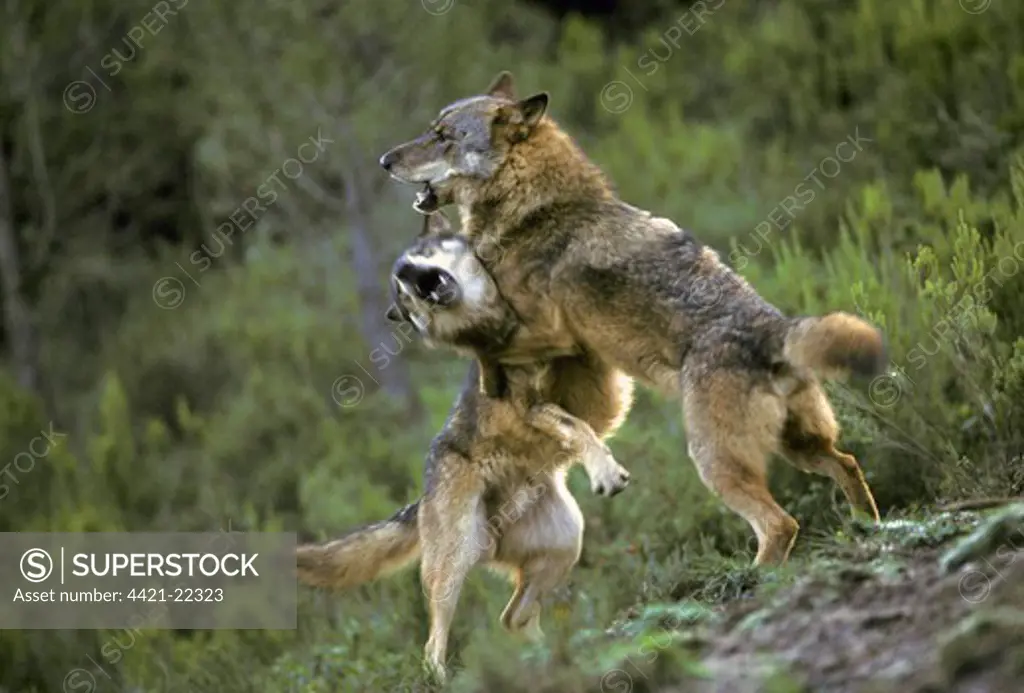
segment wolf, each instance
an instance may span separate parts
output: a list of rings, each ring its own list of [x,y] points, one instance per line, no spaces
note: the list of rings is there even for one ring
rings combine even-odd
[[[443,108],[423,134],[384,153],[378,162],[395,180],[427,188],[415,205],[422,211],[444,204],[456,204],[461,227],[513,309],[526,323],[497,360],[516,364],[544,351],[583,349],[645,384],[681,399],[690,455],[705,485],[753,528],[759,543],[754,565],[774,565],[786,561],[799,530],[798,522],[774,500],[767,486],[767,460],[776,452],[801,470],[830,477],[840,486],[854,512],[878,520],[877,506],[856,458],[836,449],[839,428],[820,381],[880,374],[886,362],[886,347],[880,330],[844,311],[818,316],[789,317],[773,306],[690,232],[619,199],[603,172],[550,116],[547,91],[518,99],[511,74],[503,71],[483,94],[458,100]]]
[[[330,543],[298,547],[298,578],[305,584],[344,590],[375,579],[420,560],[421,580],[430,611],[429,637],[425,647],[425,665],[436,678],[444,681],[448,634],[463,581],[472,567],[482,564],[511,574],[516,588],[499,621],[505,628],[534,641],[544,636],[540,625],[541,599],[564,581],[579,558],[585,519],[566,485],[566,473],[575,462],[585,467],[595,493],[612,496],[629,483],[629,473],[616,461],[603,441],[623,423],[632,400],[633,380],[583,354],[507,367],[487,357],[515,334],[519,321],[464,238],[452,233],[442,214],[427,216],[422,237],[397,259],[392,274],[393,305],[388,317],[410,323],[427,341],[475,355],[465,384],[441,432],[434,438],[426,459],[423,496],[384,521],[359,528]]]

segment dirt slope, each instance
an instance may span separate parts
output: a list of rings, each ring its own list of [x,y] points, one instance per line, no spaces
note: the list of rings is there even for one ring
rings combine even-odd
[[[929,533],[944,522],[967,525],[973,518],[941,518],[922,532],[912,526],[886,528],[896,542],[873,541],[813,573],[764,606],[736,607],[715,633],[704,660],[717,678],[707,691],[760,690],[749,678],[750,662],[760,655],[809,690],[856,692],[894,690],[920,693],[946,691],[1024,691],[1024,562],[1018,549],[1024,549],[1023,513],[1012,522],[995,522],[980,529],[986,542],[973,538],[955,550],[918,545],[933,540]]]
[[[732,693],[788,693],[830,691],[845,693],[970,693],[1024,691],[1024,505],[984,515],[969,512],[936,514],[919,521],[892,521],[822,545],[786,573],[759,575],[755,586],[739,598],[711,609],[696,603],[650,604],[583,649],[605,653],[589,666],[554,659],[540,672],[485,672],[473,690],[581,693],[715,692]]]

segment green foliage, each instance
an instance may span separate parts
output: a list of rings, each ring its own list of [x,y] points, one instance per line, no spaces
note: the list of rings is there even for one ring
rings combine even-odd
[[[761,291],[784,309],[813,314],[835,309],[857,312],[884,328],[890,353],[890,371],[862,388],[829,386],[846,433],[843,440],[862,461],[881,507],[904,506],[927,499],[1020,494],[1021,408],[1017,340],[1024,287],[1024,198],[999,196],[979,204],[962,178],[947,189],[936,171],[915,177],[923,220],[915,222],[916,249],[898,255],[885,246],[880,254],[871,248],[895,219],[871,210],[892,208],[885,192],[876,188],[848,206],[837,247],[823,254],[820,261],[797,243],[781,242],[774,248],[776,263],[769,274],[757,268],[749,274]],[[824,280],[817,286],[788,281],[786,277],[815,272]],[[1019,162],[1009,170],[1016,188],[1024,175]]]
[[[480,90],[500,68],[513,69],[521,91],[550,90],[553,114],[607,172],[627,201],[671,218],[720,250],[764,296],[792,315],[847,309],[884,328],[893,371],[871,383],[829,386],[847,449],[861,461],[884,515],[944,500],[1024,493],[1024,163],[1024,5],[996,1],[983,14],[964,13],[956,3],[783,0],[754,4],[727,2],[669,42],[689,11],[667,2],[636,3],[608,22],[571,15],[559,22],[533,4],[461,1],[437,17],[417,3],[190,3],[111,77],[100,63],[153,4],[96,2],[84,17],[57,4],[30,2],[3,26],[26,28],[25,41],[0,39],[0,141],[8,160],[27,304],[32,306],[46,388],[30,394],[0,372],[0,466],[13,461],[42,430],[64,434],[30,470],[0,477],[0,531],[282,529],[325,538],[353,525],[382,518],[420,493],[422,460],[460,385],[466,363],[426,349],[374,316],[391,259],[418,230],[408,208],[413,192],[388,181],[375,162],[385,149],[421,131],[444,103]],[[570,481],[588,521],[583,557],[573,577],[568,613],[547,628],[554,644],[540,653],[508,640],[495,623],[510,589],[491,575],[473,575],[462,597],[450,647],[465,690],[520,690],[523,660],[537,671],[532,690],[600,690],[609,663],[667,618],[703,624],[709,607],[788,582],[790,573],[763,576],[748,568],[756,547],[747,524],[709,495],[689,462],[677,404],[643,390],[625,428],[610,444],[635,481],[614,501],[592,497],[580,471]],[[93,657],[131,689],[241,691],[430,690],[419,669],[426,611],[414,572],[344,595],[302,595],[297,632],[142,632],[114,663],[102,651],[119,632],[0,633],[0,690],[53,691],[66,672]],[[777,464],[772,479],[777,496],[805,527],[794,555],[807,558],[820,543],[856,546],[859,531],[832,482]],[[671,640],[633,676],[636,692],[698,673],[688,643]],[[107,78],[88,112],[74,112],[57,97],[71,80],[88,79],[87,67]],[[276,172],[310,137],[324,146],[296,180]],[[225,241],[224,225],[248,198],[258,197],[266,207]],[[376,267],[360,261],[359,230],[369,237]],[[282,184],[273,203],[258,191],[275,174]],[[388,390],[406,381],[411,397]],[[781,673],[776,690],[794,689]]]

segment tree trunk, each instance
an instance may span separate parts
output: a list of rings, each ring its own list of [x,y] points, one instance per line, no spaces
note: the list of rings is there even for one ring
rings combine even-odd
[[[19,385],[39,395],[36,337],[31,314],[22,296],[21,289],[21,268],[19,260],[16,231],[14,226],[13,204],[2,143],[0,139],[0,278],[2,282],[4,327],[10,349],[11,358]]]
[[[349,224],[353,271],[356,277],[360,308],[360,324],[362,336],[371,349],[378,349],[385,345],[394,350],[396,339],[401,340],[407,339],[389,327],[385,315],[389,305],[387,287],[381,285],[378,272],[378,254],[368,227],[367,216],[357,178],[347,166],[343,166],[343,181],[345,189],[346,216]],[[406,403],[407,409],[417,417],[422,412],[417,392],[412,384],[408,365],[403,357],[391,357],[384,368],[369,367],[369,372],[384,391]]]

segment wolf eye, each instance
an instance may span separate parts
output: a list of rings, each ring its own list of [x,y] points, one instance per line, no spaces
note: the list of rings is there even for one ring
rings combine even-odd
[[[463,137],[464,135],[463,131],[456,129],[445,128],[447,129],[440,129],[437,131],[437,135],[440,140],[445,142],[454,141]]]

